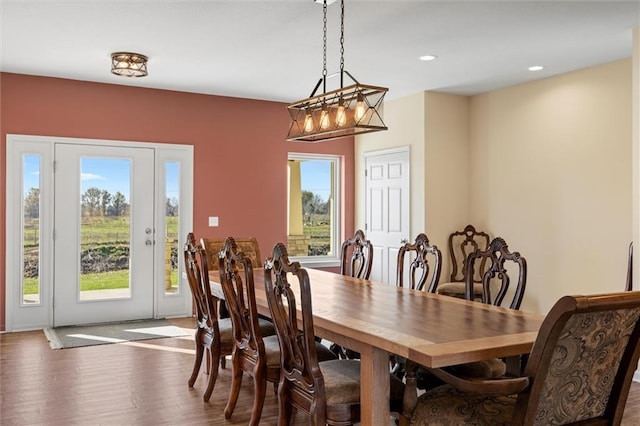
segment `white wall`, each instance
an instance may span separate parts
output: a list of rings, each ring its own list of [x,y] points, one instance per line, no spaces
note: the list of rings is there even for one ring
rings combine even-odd
[[[426,232],[432,242],[446,251],[448,233],[468,223],[506,239],[511,249],[521,252],[528,262],[528,283],[522,310],[546,313],[558,298],[566,294],[587,294],[623,290],[626,276],[627,249],[632,236],[632,60],[623,60],[469,98],[426,92],[387,102],[385,106],[385,120],[390,130],[356,137],[356,177],[363,176],[363,152],[405,145],[411,146],[411,234]],[[363,209],[362,178],[356,178],[356,225],[362,226]],[[468,175],[460,166],[468,163]]]
[[[631,220],[632,206],[632,161],[631,150],[632,132],[631,61],[624,60],[473,97],[471,101],[471,180],[470,193],[471,221],[506,239],[511,249],[519,251],[528,261],[528,280],[522,310],[546,313],[558,298],[566,294],[586,294],[624,290],[628,245],[632,238]]]
[[[355,174],[355,191],[356,195],[355,218],[355,228],[364,228],[364,153],[379,150],[406,146],[410,146],[410,183],[411,197],[410,202],[411,216],[410,233],[415,234],[423,232],[425,212],[424,161],[425,150],[424,137],[424,94],[420,93],[396,100],[385,102],[384,109],[384,122],[390,130],[357,136],[355,140],[355,157],[356,161]]]

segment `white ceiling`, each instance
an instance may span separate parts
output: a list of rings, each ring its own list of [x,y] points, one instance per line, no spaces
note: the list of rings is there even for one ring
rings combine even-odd
[[[0,0],[1,40],[0,71],[200,93],[289,102],[308,97],[322,73],[322,6],[310,0],[155,0],[93,0]],[[475,94],[629,57],[632,51],[632,28],[640,26],[640,1],[565,1],[345,0],[345,68],[362,83],[389,87],[387,100],[429,90],[460,94]],[[128,80],[110,73],[110,52],[125,50],[149,55],[149,77]],[[339,70],[339,1],[328,7],[328,74]],[[416,58],[425,54],[439,55],[437,61],[423,62]],[[526,70],[530,65],[545,65],[544,71],[533,72]],[[335,78],[328,81],[328,90],[336,88],[339,83]]]

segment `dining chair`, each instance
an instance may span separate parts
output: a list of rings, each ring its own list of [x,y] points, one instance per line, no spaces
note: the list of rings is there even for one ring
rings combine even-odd
[[[517,252],[511,252],[504,239],[497,237],[492,240],[486,250],[477,249],[473,252],[468,254],[465,269],[466,274],[465,291],[465,296],[468,300],[501,306],[508,294],[513,295],[509,307],[513,309],[519,309],[522,302],[526,286],[527,268],[526,259]],[[527,354],[507,360],[492,358],[445,367],[449,373],[464,377],[473,377],[477,379],[490,379],[502,377],[508,374],[519,374],[527,360]],[[440,385],[441,381],[430,374],[428,370],[419,367],[417,374],[420,389],[428,389]],[[512,287],[511,276],[517,277]],[[480,278],[474,278],[482,271]],[[481,287],[478,293],[477,286]]]
[[[523,376],[514,378],[478,381],[453,376],[441,369],[432,370],[448,384],[423,393],[418,399],[413,374],[413,364],[408,365],[404,412],[401,418],[401,425],[476,425],[480,424],[505,425],[584,425],[588,424],[617,425],[621,423],[630,386],[640,355],[640,294],[633,292],[622,292],[601,295],[583,296],[566,296],[559,299],[547,315],[540,329]]]
[[[278,388],[278,426],[290,425],[293,408],[310,417],[309,423],[315,425],[352,425],[360,420],[360,361],[347,359],[319,361],[316,351],[311,290],[311,285],[307,271],[297,262],[290,262],[285,245],[279,242],[274,248],[272,257],[265,262],[265,288],[268,303],[276,329],[281,349],[281,378]],[[404,384],[391,376],[391,391],[392,410],[400,411]],[[301,317],[301,324],[298,319],[299,313]],[[296,301],[296,292],[300,298]]]
[[[628,254],[627,271],[626,284],[626,291],[633,291],[633,242],[632,241],[629,245]]]
[[[477,231],[473,225],[469,224],[461,231],[456,231],[450,234],[448,241],[448,250],[452,268],[449,281],[445,282],[439,284],[437,292],[441,294],[465,299],[466,262],[468,255],[477,250],[487,250],[490,243],[490,238],[488,234],[482,231]],[[476,285],[474,288],[474,294],[475,298],[480,299],[482,294],[481,279],[483,268],[480,267],[473,278]]]
[[[229,312],[233,329],[232,380],[228,401],[224,411],[225,418],[230,419],[237,403],[244,372],[253,377],[254,399],[250,424],[254,426],[259,424],[266,394],[267,381],[277,386],[280,376],[280,349],[273,324],[259,317],[256,305],[252,260],[242,252],[233,237],[227,237],[219,254],[218,265],[221,285]]]
[[[363,279],[369,279],[371,273],[373,257],[373,245],[365,236],[364,232],[358,229],[352,237],[344,241],[341,246],[341,251],[340,274]]]
[[[256,268],[262,267],[262,260],[258,242],[255,237],[241,237],[239,238],[235,238],[236,243],[239,248],[252,262],[253,267]],[[203,237],[201,239],[201,243],[207,254],[210,267],[211,270],[218,270],[218,255],[223,248],[225,242],[225,238],[215,238]],[[219,314],[220,318],[229,318],[229,312],[225,302],[220,300],[219,307]],[[242,267],[242,265],[237,266]]]
[[[429,278],[429,284],[426,291],[430,293],[435,293],[439,282],[441,271],[442,255],[439,249],[434,245],[430,245],[428,238],[424,233],[420,233],[416,238],[414,243],[406,243],[399,248],[397,259],[397,271],[396,286],[404,288],[407,283],[407,287],[416,290],[423,290],[426,282]],[[409,278],[408,283],[404,281],[405,272],[409,272]],[[410,262],[405,266],[406,257],[409,257]],[[428,259],[432,259],[431,264]]]
[[[430,245],[429,239],[424,233],[420,233],[415,239],[414,243],[406,243],[398,250],[397,261],[396,287],[406,287],[414,290],[425,291],[429,293],[435,293],[437,288],[441,272],[442,256],[441,251],[434,245]],[[391,355],[391,372],[399,378],[402,378],[404,374],[404,368],[405,358],[395,355]],[[408,273],[408,282],[405,284],[405,273]],[[429,284],[425,290],[424,286],[428,280]]]
[[[340,268],[340,275],[369,280],[371,274],[373,258],[373,245],[366,237],[362,230],[358,229],[352,237],[345,240],[341,245]],[[329,349],[341,359],[359,359],[361,354],[348,348],[343,347],[332,342]]]
[[[197,322],[197,328],[195,334],[196,353],[193,370],[188,382],[190,389],[194,386],[200,370],[205,352],[206,358],[205,372],[209,375],[207,386],[203,397],[204,401],[209,401],[217,379],[219,364],[225,369],[225,355],[231,355],[233,347],[232,334],[232,325],[230,319],[220,319],[217,310],[218,300],[212,295],[209,283],[207,255],[201,245],[197,243],[193,233],[189,233],[183,250],[186,276],[192,294],[195,307]]]
[[[500,307],[509,291],[513,294],[509,308],[514,309],[519,309],[525,292],[527,275],[527,266],[526,259],[517,252],[511,252],[504,238],[496,237],[491,242],[486,250],[477,249],[468,255],[466,263],[465,296],[466,300],[477,300],[477,293],[475,289],[477,285],[474,277],[480,272],[481,299],[482,303],[492,304]],[[514,277],[514,288],[511,289],[512,282],[510,277]]]

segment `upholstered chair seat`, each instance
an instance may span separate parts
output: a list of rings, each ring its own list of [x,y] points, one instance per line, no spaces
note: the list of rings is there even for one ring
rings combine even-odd
[[[513,395],[498,395],[494,396],[474,395],[462,392],[449,385],[443,385],[425,393],[418,398],[418,404],[411,419],[411,425],[447,426],[470,425],[490,425],[494,426],[505,425],[511,425],[512,416],[517,397]]]

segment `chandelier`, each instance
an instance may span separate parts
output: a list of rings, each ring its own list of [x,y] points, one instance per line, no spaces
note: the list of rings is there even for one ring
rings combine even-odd
[[[292,121],[287,139],[289,141],[319,142],[359,134],[368,133],[387,129],[383,119],[383,100],[388,88],[361,84],[344,68],[344,0],[341,0],[340,67],[340,71],[331,75],[327,75],[327,0],[323,0],[323,68],[322,75],[313,90],[309,98],[298,101],[287,106]],[[341,80],[339,89],[327,91],[327,79],[336,76]],[[354,83],[344,87],[345,76]],[[322,93],[316,94],[321,85]]]
[[[126,77],[143,77],[148,75],[147,64],[148,59],[147,56],[141,54],[128,52],[115,52],[111,54],[111,72],[116,75]]]

